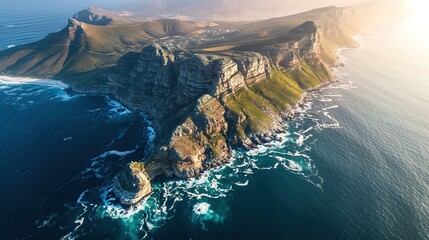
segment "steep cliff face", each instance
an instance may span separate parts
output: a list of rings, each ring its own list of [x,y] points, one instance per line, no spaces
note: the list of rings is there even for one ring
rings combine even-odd
[[[202,171],[229,161],[230,155],[230,149],[226,141],[227,135],[228,125],[224,117],[225,110],[221,103],[216,99],[209,95],[204,95],[197,100],[196,106],[187,117],[184,122],[175,128],[167,146],[163,151],[168,152],[167,156],[164,155],[165,160],[169,162],[176,177],[183,178],[189,178],[198,176]]]
[[[246,53],[242,55],[236,55],[232,53],[226,56],[205,54],[199,54],[170,49],[154,44],[143,49],[141,53],[129,53],[120,59],[115,71],[110,73],[105,76],[113,94],[123,102],[134,109],[143,111],[158,119],[163,119],[193,102],[203,95],[208,94],[217,97],[223,94],[231,93],[246,86],[246,84],[252,84],[267,78],[269,71],[269,61],[259,53]]]
[[[129,53],[120,59],[114,71],[105,75],[112,94],[132,108],[148,113],[153,119],[158,134],[155,140],[156,150],[146,162],[147,184],[159,175],[168,177],[187,178],[198,177],[202,171],[224,164],[230,160],[232,148],[240,146],[250,149],[261,143],[270,141],[276,138],[276,134],[284,130],[284,121],[293,113],[293,109],[303,98],[305,89],[310,89],[332,80],[327,73],[319,73],[320,68],[324,65],[320,59],[320,33],[315,23],[307,22],[290,31],[291,41],[265,48],[264,53],[246,52],[235,52],[203,53],[188,52],[178,49],[174,50],[154,44],[145,48],[139,53]],[[148,192],[145,187],[136,191],[135,200],[144,196],[141,192]],[[116,191],[121,197],[121,184],[115,184]],[[125,189],[126,195],[130,193]]]
[[[311,63],[320,61],[319,57],[321,49],[320,46],[320,33],[317,27],[315,22],[308,21],[294,29],[289,32],[290,36],[292,40],[287,42],[271,46],[264,47],[264,53],[271,58],[272,62],[277,66],[281,67],[288,71],[292,71],[298,69],[302,67],[302,62],[311,62]]]

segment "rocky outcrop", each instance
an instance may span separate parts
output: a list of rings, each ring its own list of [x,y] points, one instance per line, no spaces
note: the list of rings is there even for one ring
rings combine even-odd
[[[168,154],[162,153],[164,160],[169,163],[175,176],[179,178],[189,178],[198,176],[202,171],[222,164],[229,161],[230,155],[230,150],[227,143],[227,135],[228,125],[224,117],[225,110],[221,103],[216,99],[209,95],[204,95],[198,99],[195,107],[184,121],[178,126],[174,130],[167,146],[162,149]]]
[[[152,192],[152,188],[150,183],[150,179],[146,171],[144,164],[136,162],[132,162],[127,169],[123,170],[114,180],[113,189],[116,195],[119,199],[122,204],[127,205],[131,205],[135,204],[148,195]]]
[[[266,57],[259,53],[242,53],[239,59],[235,59],[238,69],[242,74],[245,80],[246,85],[253,85],[253,84],[266,79],[270,77],[270,62]]]

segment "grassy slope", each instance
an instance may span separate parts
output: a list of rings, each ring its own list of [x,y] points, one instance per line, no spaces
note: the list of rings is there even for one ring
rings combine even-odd
[[[263,133],[270,129],[275,123],[277,117],[281,116],[282,113],[287,113],[300,101],[305,90],[313,89],[330,80],[329,74],[322,64],[312,67],[304,63],[304,67],[292,73],[288,73],[272,69],[271,78],[259,82],[248,88],[244,88],[236,92],[236,94],[228,96],[225,102],[226,107],[240,117],[240,119],[246,119],[241,123],[237,124],[235,134],[242,139],[245,135],[256,133]]]
[[[288,76],[296,81],[302,89],[306,90],[310,90],[316,88],[325,83],[329,82],[331,79],[330,74],[322,63],[319,64],[311,66],[303,62],[303,67],[300,69],[287,73]]]

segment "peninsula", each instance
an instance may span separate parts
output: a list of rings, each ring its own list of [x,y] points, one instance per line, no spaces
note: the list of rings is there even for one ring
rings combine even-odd
[[[234,148],[253,149],[259,144],[273,141],[285,128],[285,122],[294,116],[294,109],[302,103],[305,93],[336,81],[331,69],[337,62],[335,50],[341,47],[356,47],[357,43],[351,38],[364,26],[371,23],[379,14],[393,14],[387,2],[376,2],[350,7],[328,7],[290,16],[247,22],[196,22],[174,19],[160,19],[144,20],[92,7],[79,12],[69,19],[67,26],[59,32],[50,34],[40,41],[0,51],[0,74],[59,79],[78,92],[110,95],[134,111],[145,113],[153,122],[156,132],[153,151],[148,159],[136,159],[113,180],[115,193],[123,204],[133,205],[151,193],[151,182],[159,177],[187,179],[197,177],[204,171],[229,162]]]

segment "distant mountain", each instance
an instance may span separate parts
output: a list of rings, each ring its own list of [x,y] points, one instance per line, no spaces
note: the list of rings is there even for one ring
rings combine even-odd
[[[306,0],[299,1],[281,0],[262,1],[258,0],[148,0],[144,1],[139,1],[125,6],[125,9],[132,12],[137,16],[154,17],[180,17],[192,20],[247,20],[266,19],[274,17],[289,15],[294,13],[303,12],[313,8],[323,7],[327,5],[326,1],[314,0],[310,1]],[[355,0],[341,1],[331,0],[330,2],[340,5],[346,5],[361,2],[361,0]]]
[[[131,50],[137,50],[159,38],[186,35],[202,29],[207,26],[181,20],[165,19],[141,22],[101,9],[92,7],[76,13],[65,28],[58,32],[50,34],[40,41],[8,49],[0,52],[0,71],[10,74],[45,77],[59,76],[71,73],[82,73],[104,68],[114,65],[120,56]]]
[[[290,41],[295,36],[288,31],[307,21],[314,21],[319,25],[324,34],[322,40],[325,46],[332,48],[343,45],[352,45],[353,41],[350,37],[360,25],[365,25],[374,20],[370,16],[380,16],[384,14],[398,16],[386,1],[380,1],[380,4],[363,4],[358,6],[346,8],[326,7],[284,17],[271,18],[266,20],[248,22],[226,22],[218,21],[217,23],[193,22],[177,19],[165,19],[162,15],[150,20],[142,15],[159,12],[166,13],[184,13],[204,15],[210,17],[217,13],[233,13],[245,5],[247,10],[257,7],[264,9],[263,3],[252,0],[244,4],[244,0],[225,0],[221,1],[205,0],[185,0],[181,1],[169,1],[149,2],[144,9],[137,9],[135,13],[116,13],[93,7],[82,10],[69,19],[69,24],[61,31],[47,35],[44,39],[36,42],[11,48],[0,52],[0,72],[7,74],[46,77],[57,77],[66,80],[70,75],[86,73],[113,67],[121,56],[130,51],[138,51],[149,44],[155,43],[174,44],[178,43],[188,49],[213,52],[228,50],[262,51],[265,47]],[[177,40],[177,36],[186,36],[186,39]],[[330,60],[335,59],[331,52]],[[342,17],[337,17],[339,11]]]
[[[73,18],[81,22],[88,23],[88,24],[104,26],[111,24],[118,23],[124,23],[129,22],[126,17],[121,16],[117,13],[116,13],[99,8],[95,7],[89,7],[73,15]]]

